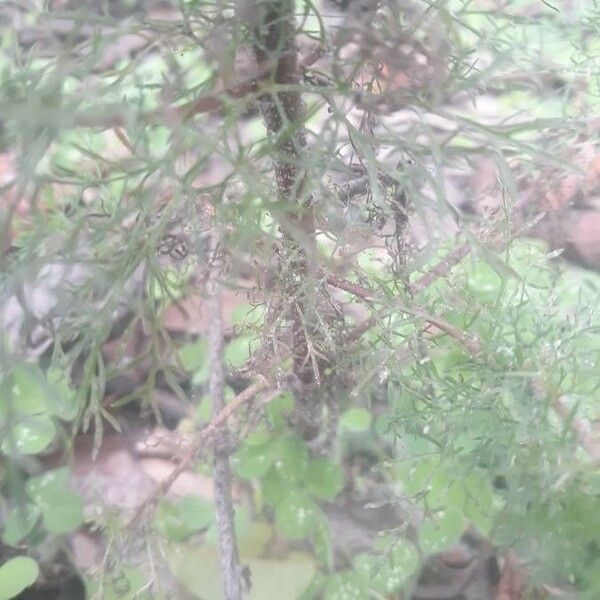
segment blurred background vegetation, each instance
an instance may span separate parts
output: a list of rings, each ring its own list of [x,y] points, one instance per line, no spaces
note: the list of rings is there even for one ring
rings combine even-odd
[[[599,386],[600,157],[598,150],[600,7],[593,0],[339,0],[240,0],[235,3],[194,0],[19,0],[0,3],[0,599],[223,598],[217,540],[224,533],[215,513],[213,445],[204,443],[167,493],[156,492],[211,420],[211,316],[206,299],[216,269],[223,317],[225,397],[230,404],[256,380],[266,382],[265,393],[238,408],[228,423],[237,544],[248,598],[321,599],[505,600],[600,597],[600,417]],[[265,10],[295,13],[289,48],[266,52]],[[298,176],[287,196],[273,171],[290,164]],[[290,52],[299,58],[289,82],[275,69]],[[283,105],[296,93],[304,110],[290,120]],[[269,101],[284,118],[276,131],[267,120]]]

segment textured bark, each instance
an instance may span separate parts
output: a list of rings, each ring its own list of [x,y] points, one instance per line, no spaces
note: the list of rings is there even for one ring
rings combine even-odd
[[[216,521],[218,533],[218,548],[224,595],[224,600],[241,600],[243,596],[242,571],[240,564],[234,525],[234,511],[231,490],[232,477],[230,468],[227,438],[227,430],[223,430],[220,439],[215,439],[214,468],[214,486]],[[212,261],[207,284],[209,293],[208,308],[210,316],[209,345],[210,371],[209,388],[215,417],[225,409],[224,393],[225,383],[223,364],[223,323],[218,278],[217,244],[214,239],[211,255]]]
[[[315,229],[312,196],[306,189],[306,175],[301,163],[306,153],[305,108],[300,92],[288,89],[281,90],[281,86],[300,86],[301,76],[295,42],[294,5],[293,0],[267,0],[256,5],[258,22],[255,28],[254,51],[259,72],[270,65],[271,73],[270,81],[276,89],[264,93],[261,99],[261,112],[272,146],[273,165],[278,203],[282,210],[278,213],[282,228],[282,242],[278,257],[279,267],[279,291],[284,299],[293,301],[289,315],[293,358],[293,373],[297,384],[293,388],[296,401],[296,426],[300,434],[307,439],[314,437],[319,429],[321,407],[317,389],[320,379],[317,365],[311,350],[319,336],[316,314],[316,299],[319,294],[316,273],[314,242]]]

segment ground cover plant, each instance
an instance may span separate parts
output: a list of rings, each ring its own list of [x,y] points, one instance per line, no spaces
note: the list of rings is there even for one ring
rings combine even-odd
[[[600,484],[599,381],[600,161],[598,153],[598,8],[595,2],[367,0],[132,1],[24,1],[0,5],[0,189],[0,535],[0,599],[69,598],[325,599],[514,600],[529,598],[598,598],[600,591]]]

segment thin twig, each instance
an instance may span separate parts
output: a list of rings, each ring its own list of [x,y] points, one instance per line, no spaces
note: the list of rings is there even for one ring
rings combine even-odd
[[[565,396],[560,394],[555,394],[551,404],[552,409],[560,418],[563,422],[567,422],[572,430],[579,446],[584,449],[595,462],[600,462],[600,439],[595,439],[586,424],[578,417],[574,413],[569,407],[565,400]],[[539,377],[535,377],[530,384],[530,388],[534,396],[541,400],[549,393],[546,385]]]
[[[159,484],[148,498],[139,506],[126,526],[131,529],[149,509],[150,511],[170,489],[180,475],[191,467],[200,451],[227,422],[229,418],[239,411],[243,406],[254,399],[258,394],[269,389],[270,385],[264,376],[260,375],[255,383],[251,385],[239,394],[228,404],[199,432],[181,461],[171,472],[168,477]],[[280,393],[276,389],[271,393]]]
[[[457,265],[473,250],[469,244],[464,243],[457,246],[453,249],[435,266],[414,283],[409,286],[409,290],[412,295],[416,295],[428,287],[438,279],[448,274],[453,267]]]
[[[459,264],[464,258],[470,254],[473,249],[473,245],[466,243],[462,243],[453,248],[441,261],[419,279],[408,287],[408,291],[413,295],[416,295],[431,285],[438,279],[448,274],[452,268]],[[534,227],[539,221],[545,217],[546,212],[540,212],[528,221],[521,222],[520,227],[508,239],[504,239],[496,250],[499,251],[508,245],[509,243],[525,234]],[[530,202],[534,192],[530,190],[524,193],[513,209],[512,213],[514,216],[516,208],[525,206]]]
[[[165,105],[140,116],[139,119],[145,122],[175,126],[198,114],[221,111],[226,107],[228,100],[243,98],[259,92],[261,83],[268,80],[273,70],[273,62],[267,61],[263,64],[258,66],[256,71],[252,76],[238,80],[221,91],[202,96],[181,106]],[[128,114],[118,109],[105,114],[99,113],[97,109],[93,111],[75,113],[74,121],[77,126],[84,127],[115,128],[126,127],[129,119]],[[300,68],[309,68],[323,53],[323,48],[319,46],[310,51],[300,62]]]
[[[421,318],[455,339],[472,354],[476,356],[482,352],[482,343],[477,337],[462,330],[442,319],[430,314],[418,307],[408,307],[399,302],[394,302],[393,307],[405,313]],[[596,440],[582,420],[574,416],[561,395],[553,400],[551,406],[555,413],[564,421],[570,420],[570,425],[578,442],[579,446],[587,452],[594,461],[600,461],[600,441]],[[325,280],[332,286],[350,293],[364,300],[371,302],[377,297],[367,288],[332,275],[328,275]],[[539,397],[544,393],[544,386],[540,379],[535,379],[532,383],[534,394]],[[377,320],[370,317],[358,326],[362,334],[375,324]],[[352,341],[358,338],[352,336]]]
[[[578,443],[589,455],[595,462],[600,462],[600,439],[595,439],[587,425],[578,417],[574,415],[572,410],[567,405],[563,396],[560,396],[552,402],[552,407],[555,413],[565,422],[570,422],[571,428]]]
[[[482,349],[482,344],[476,337],[465,332],[442,319],[428,313],[423,309],[419,307],[410,307],[399,301],[395,301],[390,308],[398,310],[424,320],[436,327],[451,337],[455,339],[473,355],[478,355]],[[360,285],[340,278],[334,275],[328,275],[326,278],[327,283],[337,288],[348,292],[364,300],[371,302],[376,301],[377,297],[368,289]],[[381,299],[380,303],[385,303]]]
[[[229,460],[229,437],[227,429],[223,428],[214,444],[214,485],[215,511],[218,539],[218,549],[224,597],[225,600],[242,600],[243,589],[241,569],[234,522],[234,509],[231,490],[232,478]],[[211,259],[207,280],[209,327],[208,339],[210,372],[209,381],[209,392],[212,400],[213,416],[218,415],[225,407],[225,376],[223,366],[224,341],[223,336],[223,320],[219,279],[220,262],[218,258],[219,248],[218,234],[215,226],[211,241]]]

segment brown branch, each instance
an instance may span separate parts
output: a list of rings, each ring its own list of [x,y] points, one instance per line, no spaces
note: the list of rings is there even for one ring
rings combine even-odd
[[[166,105],[141,115],[139,119],[146,122],[156,124],[163,124],[173,127],[187,120],[197,114],[222,111],[225,107],[227,97],[233,99],[242,98],[258,91],[260,83],[267,77],[269,70],[265,69],[248,78],[240,81],[219,92],[203,96],[180,106]],[[75,125],[81,127],[116,128],[126,127],[128,116],[126,112],[119,109],[107,112],[107,114],[98,114],[98,109],[77,113],[74,118]]]
[[[374,314],[367,318],[357,325],[352,329],[346,333],[343,337],[342,343],[347,344],[353,343],[358,341],[365,333],[375,326],[381,317],[381,314]]]
[[[472,354],[479,355],[482,349],[482,344],[476,337],[469,334],[456,327],[444,320],[428,313],[423,309],[419,307],[409,307],[399,301],[395,301],[390,308],[395,309],[407,314],[423,319],[456,340]],[[348,292],[364,300],[371,302],[376,301],[377,297],[368,289],[360,285],[340,278],[334,275],[328,275],[326,278],[327,283],[337,288]],[[378,301],[383,303],[383,299]]]
[[[409,286],[409,291],[412,295],[416,295],[428,287],[438,279],[448,274],[452,268],[459,264],[466,256],[470,254],[473,248],[471,244],[463,243],[455,247],[435,266],[414,283]],[[523,222],[522,218],[518,218],[519,226],[515,232],[509,237],[498,242],[497,236],[491,236],[496,238],[493,245],[496,245],[496,251],[500,251],[504,248],[512,241],[532,230],[545,215],[545,213],[541,212],[528,221]],[[512,209],[512,217],[520,209],[530,203],[535,192],[532,190],[527,190],[522,196]],[[494,233],[494,229],[487,231],[488,236]],[[506,223],[504,220],[498,222]]]
[[[482,350],[482,345],[479,339],[475,336],[466,332],[444,320],[429,314],[420,308],[415,308],[403,307],[397,303],[394,305],[402,311],[423,319],[456,340],[470,353],[475,356],[479,355]]]
[[[171,472],[168,477],[159,484],[152,493],[137,509],[127,525],[128,529],[133,527],[147,511],[155,507],[158,502],[170,489],[180,475],[191,467],[200,451],[220,430],[234,414],[238,412],[243,406],[254,399],[258,394],[269,389],[269,384],[264,376],[259,376],[257,381],[239,394],[228,404],[199,432],[181,461]],[[282,391],[271,389],[272,397],[279,395]]]
[[[583,421],[579,418],[573,415],[572,411],[565,402],[564,397],[560,396],[552,402],[552,407],[555,413],[564,421],[570,421],[571,428],[578,443],[589,455],[595,462],[600,462],[600,439],[596,439]]]
[[[273,69],[273,64],[267,60],[264,64],[260,65],[252,76],[238,80],[221,91],[202,96],[181,106],[166,105],[141,115],[140,120],[156,124],[164,124],[173,127],[189,119],[198,114],[221,111],[225,109],[227,100],[243,98],[252,94],[258,94],[262,83],[271,77]],[[116,111],[111,111],[106,114],[99,114],[97,109],[85,112],[76,113],[74,119],[75,125],[82,127],[117,128],[125,127],[129,117],[119,106]],[[316,45],[303,58],[299,63],[302,69],[310,67],[324,52],[322,45]]]
[[[565,396],[561,394],[554,394],[551,404],[552,409],[560,418],[564,422],[570,421],[570,426],[580,447],[584,449],[595,462],[600,462],[600,439],[596,439],[589,430],[585,423],[573,413],[565,401]],[[534,396],[541,400],[549,393],[545,384],[538,376],[530,382],[530,387]]]
[[[349,281],[332,274],[327,274],[325,279],[329,285],[336,288],[347,292],[354,296],[359,298],[368,302],[372,302],[377,300],[377,296],[367,288],[358,284]]]
[[[319,330],[311,316],[311,300],[315,290],[308,289],[305,283],[315,270],[311,268],[315,255],[315,218],[313,212],[313,197],[305,191],[306,174],[300,165],[306,152],[305,109],[302,97],[298,89],[301,82],[301,73],[296,44],[294,0],[266,0],[256,5],[262,16],[260,22],[254,24],[254,53],[259,70],[269,69],[271,80],[278,88],[261,96],[260,103],[262,117],[273,146],[273,167],[278,199],[284,209],[281,214],[282,244],[278,259],[281,288],[285,298],[296,298],[290,316],[293,355],[292,370],[298,381],[307,386],[315,384],[318,380],[311,362],[311,343],[309,338]],[[296,393],[295,398],[310,422],[310,430],[314,429],[317,411],[310,408],[316,408],[313,396]],[[313,53],[309,60],[316,60],[320,53]]]
[[[409,290],[412,295],[416,295],[428,287],[438,279],[448,274],[453,267],[457,265],[473,250],[469,244],[464,243],[457,246],[453,249],[435,266],[414,283],[409,286]]]

